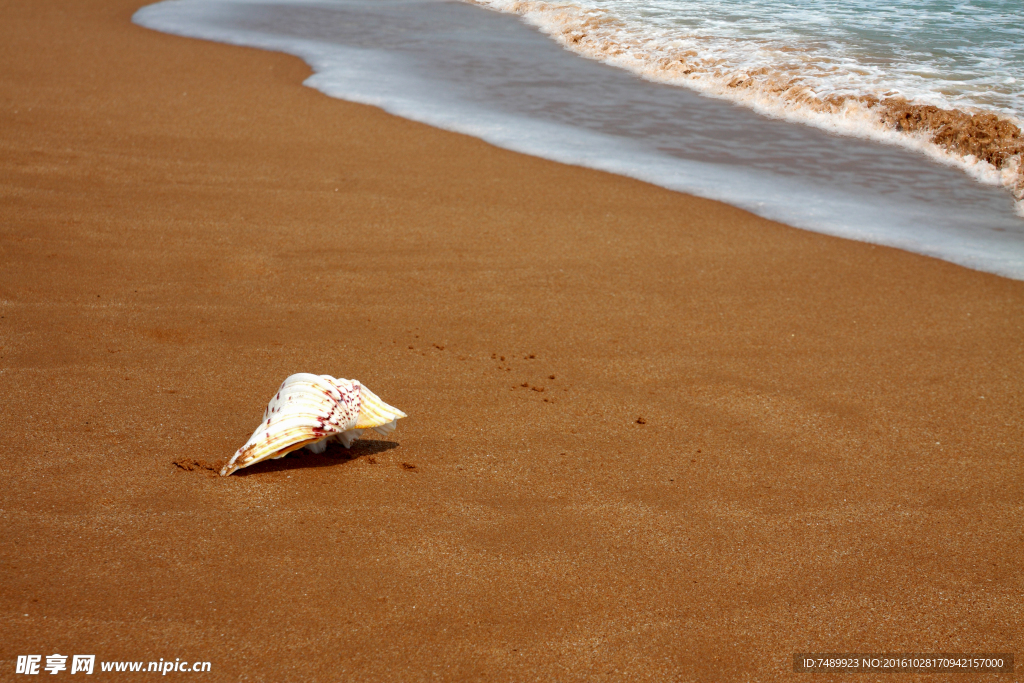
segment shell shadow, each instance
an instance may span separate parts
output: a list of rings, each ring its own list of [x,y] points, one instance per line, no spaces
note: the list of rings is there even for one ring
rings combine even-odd
[[[327,450],[322,454],[315,454],[303,449],[291,453],[282,458],[263,461],[235,472],[232,477],[245,477],[265,473],[299,469],[337,466],[361,458],[386,452],[399,446],[398,442],[378,440],[359,440],[354,443],[349,450],[339,444],[333,443],[328,445]]]

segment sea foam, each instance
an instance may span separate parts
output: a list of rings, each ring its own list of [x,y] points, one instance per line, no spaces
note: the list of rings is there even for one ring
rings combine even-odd
[[[901,145],[960,168],[978,181],[1005,187],[1015,199],[1018,213],[1024,217],[1024,140],[1019,112],[1024,108],[1024,32],[1015,13],[992,0],[983,0],[954,17],[946,4],[928,0],[821,0],[781,5],[739,0],[558,0],[468,0],[486,7],[519,15],[570,50],[654,81],[685,87],[742,104],[762,114],[843,134]],[[988,28],[972,28],[972,24],[994,23]]]
[[[513,16],[441,0],[171,0],[141,9],[133,18],[138,24],[170,33],[285,52],[302,57],[316,72],[305,83],[333,97],[374,105],[403,117],[474,136],[508,149],[641,179],[667,188],[721,200],[801,228],[904,249],[1013,278],[1024,279],[1024,222],[1015,217],[1005,192],[972,181],[948,166],[932,163],[917,153],[860,139],[842,138],[813,128],[764,117],[720,99],[707,98],[684,89],[653,83],[566,51]]]

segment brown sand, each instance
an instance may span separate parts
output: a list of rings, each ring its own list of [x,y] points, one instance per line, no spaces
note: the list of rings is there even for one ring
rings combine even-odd
[[[169,677],[211,681],[466,680],[812,680],[790,672],[795,651],[1022,652],[1024,284],[903,252],[798,231],[731,208],[617,177],[529,158],[324,96],[299,84],[309,70],[295,58],[156,34],[128,23],[139,0],[18,0],[2,4],[0,92],[0,362],[3,450],[0,680],[10,680],[19,654],[96,654],[99,660],[210,660],[212,673]],[[410,415],[392,438],[286,458],[221,479],[210,471],[247,439],[278,382],[297,370],[355,377]],[[96,673],[91,680],[134,680],[140,676]]]

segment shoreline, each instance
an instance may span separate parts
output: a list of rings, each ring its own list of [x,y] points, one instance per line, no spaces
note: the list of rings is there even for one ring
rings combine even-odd
[[[816,127],[847,137],[864,138],[916,151],[939,163],[955,166],[979,183],[1000,186],[1008,193],[1018,216],[1024,217],[1024,144],[1019,113],[1010,113],[1004,109],[977,106],[957,107],[947,102],[938,105],[902,95],[886,96],[879,91],[827,92],[823,95],[802,81],[806,73],[774,72],[767,68],[723,70],[720,56],[699,56],[692,37],[681,46],[653,48],[649,45],[669,42],[660,30],[645,36],[612,13],[579,6],[552,5],[546,2],[516,2],[509,4],[501,0],[469,0],[495,11],[518,15],[570,52],[629,71],[648,80],[686,88],[745,106],[765,116]]]
[[[391,3],[295,7],[262,4],[185,2],[151,5],[132,16],[135,23],[167,33],[283,52],[302,58],[315,72],[303,83],[335,98],[378,106],[392,114],[449,131],[467,134],[508,150],[633,178],[683,193],[726,202],[760,216],[812,231],[906,250],[1024,281],[1024,223],[1003,189],[978,182],[927,145],[896,144],[895,134],[840,135],[823,121],[796,121],[757,113],[758,106],[744,107],[682,87],[659,85],[626,70],[574,55],[516,17],[467,4],[425,0],[399,9]],[[477,42],[488,35],[493,48],[480,55]],[[414,31],[420,40],[410,43],[401,37]],[[915,109],[903,123],[914,128]]]
[[[98,660],[209,660],[208,680],[527,680],[791,680],[795,652],[1021,652],[1019,606],[1024,484],[1019,416],[1024,413],[1024,284],[906,252],[790,228],[735,208],[617,176],[529,157],[321,94],[301,84],[311,72],[297,57],[155,33],[129,23],[138,0],[40,0],[12,5],[4,23],[0,251],[0,370],[5,386],[0,425],[7,438],[0,616],[8,625],[0,667],[13,667],[19,654],[96,654]],[[280,380],[300,370],[353,378],[408,415],[393,435],[257,465],[225,478],[211,472],[247,440]]]

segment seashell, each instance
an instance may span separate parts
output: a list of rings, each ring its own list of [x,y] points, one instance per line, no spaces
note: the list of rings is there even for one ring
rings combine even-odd
[[[237,470],[267,459],[276,459],[304,447],[315,453],[323,453],[329,441],[338,441],[347,449],[367,429],[372,429],[385,436],[395,430],[397,420],[406,417],[405,413],[385,403],[376,395],[356,380],[336,379],[330,376],[299,373],[286,378],[264,412],[262,424],[220,471],[221,476],[227,476]]]

